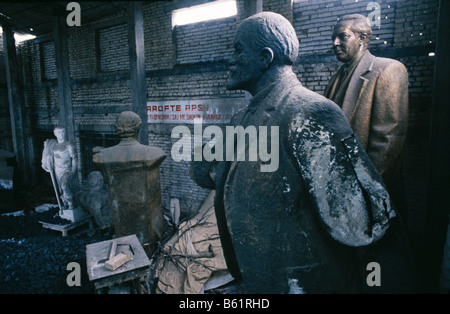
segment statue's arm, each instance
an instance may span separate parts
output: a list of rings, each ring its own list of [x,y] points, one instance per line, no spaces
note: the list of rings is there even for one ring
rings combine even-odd
[[[68,150],[71,158],[72,168],[72,173],[76,172],[77,166],[77,162],[76,153],[74,147],[70,142],[67,147]]]
[[[405,66],[399,62],[391,62],[380,74],[377,80],[374,96],[368,145],[366,150],[373,163],[385,179],[393,169],[392,161],[395,161],[400,154],[406,137],[408,120],[408,75]]]
[[[42,168],[47,172],[53,171],[52,170],[54,166],[53,161],[53,149],[56,143],[56,140],[52,139],[46,139],[44,143],[44,147],[42,155],[41,164]]]
[[[198,185],[204,188],[211,189],[215,189],[215,180],[214,176],[217,163],[215,160],[211,161],[207,161],[203,159],[203,157],[201,161],[195,161],[193,157],[190,166],[190,176],[193,181]],[[203,150],[203,146],[194,148],[194,150]]]
[[[290,124],[289,140],[292,153],[298,164],[299,170],[319,217],[330,236],[342,244],[353,246],[364,246],[375,242],[383,236],[389,226],[389,219],[396,215],[391,207],[389,197],[380,176],[364,151],[358,139],[354,135],[343,114],[338,107],[323,106],[314,104],[313,109],[294,116]]]
[[[192,154],[192,159],[190,167],[190,176],[193,181],[198,185],[204,188],[211,189],[216,189],[216,178],[222,178],[226,171],[226,165],[225,161],[227,160],[226,151],[226,146],[223,142],[222,161],[213,160],[211,161],[206,161],[203,157],[201,161],[195,161],[194,154],[196,153],[203,156],[203,150],[206,144],[201,145],[203,146],[194,147],[194,151]],[[247,107],[243,107],[234,115],[230,121],[229,125],[234,126],[241,120],[247,109]]]

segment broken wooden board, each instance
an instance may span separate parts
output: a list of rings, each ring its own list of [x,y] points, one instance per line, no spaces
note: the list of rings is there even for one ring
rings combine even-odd
[[[95,281],[96,288],[104,287],[112,284],[134,279],[147,275],[150,264],[150,261],[136,235],[132,235],[90,244],[86,246],[86,260],[88,276],[90,281]],[[126,263],[114,270],[109,270],[105,265],[111,254],[111,249],[115,240],[117,243],[117,251],[122,252],[125,254],[132,254],[132,259]]]
[[[38,222],[42,224],[43,228],[45,228],[57,231],[62,232],[62,236],[67,236],[69,231],[76,228],[88,223],[89,225],[90,231],[92,232],[94,228],[92,217],[92,215],[87,215],[86,217],[78,221],[65,224],[59,224],[51,223],[43,221]]]

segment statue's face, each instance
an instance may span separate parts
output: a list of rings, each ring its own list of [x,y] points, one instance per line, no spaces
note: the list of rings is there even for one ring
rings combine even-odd
[[[63,129],[56,129],[55,128],[54,133],[59,143],[64,142],[65,138],[65,130]]]
[[[234,53],[228,62],[230,66],[230,76],[227,85],[227,89],[232,90],[240,89],[250,91],[255,83],[260,79],[263,72],[261,69],[260,56],[252,45],[252,41],[249,35],[249,31],[245,29],[239,28],[238,29],[235,36],[234,45]]]
[[[335,54],[338,60],[345,63],[351,61],[356,57],[363,46],[363,41],[358,34],[353,32],[350,28],[353,21],[342,21],[335,26],[333,32],[332,36],[333,48]]]

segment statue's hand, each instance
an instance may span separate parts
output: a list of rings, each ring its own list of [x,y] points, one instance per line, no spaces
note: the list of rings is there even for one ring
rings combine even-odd
[[[41,166],[46,172],[51,172],[53,168],[53,163],[52,159],[48,156],[44,156],[42,159]]]
[[[50,170],[46,165],[42,164],[42,167],[46,172],[50,172]]]
[[[93,153],[99,153],[102,149],[103,151],[104,147],[98,146],[97,146],[92,149]]]

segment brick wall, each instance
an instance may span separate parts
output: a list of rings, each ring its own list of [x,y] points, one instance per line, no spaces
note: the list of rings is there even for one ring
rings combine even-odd
[[[120,25],[114,26],[98,30],[99,49],[100,61],[99,67],[101,72],[111,72],[125,70],[129,69],[129,64],[127,32],[127,24],[122,24]]]
[[[293,23],[293,1],[291,0],[265,0],[267,1],[263,1],[263,11],[271,11],[282,15],[292,23]]]
[[[420,45],[427,45],[431,42],[434,43],[436,39],[436,32],[438,9],[438,1],[435,0],[417,1],[398,0],[395,12],[395,30],[394,32],[395,46],[402,47],[412,47]]]
[[[172,68],[176,61],[176,55],[175,46],[173,43],[173,37],[171,17],[173,6],[161,1],[160,1],[144,6],[144,26],[145,49],[146,69],[163,69]]]
[[[81,28],[76,27],[74,28],[70,28],[68,34],[68,44],[70,68],[70,76],[75,79],[92,77],[96,75],[99,70],[100,64],[96,64],[98,63],[97,47],[99,43],[95,42],[98,40],[98,30],[94,30],[81,27]]]
[[[183,64],[190,63],[216,61],[224,60],[227,56],[232,54],[233,50],[233,40],[236,24],[236,18],[232,17],[216,21],[202,22],[188,25],[176,26],[174,30],[177,63]]]
[[[315,0],[313,1],[303,0],[293,2],[294,25],[300,41],[300,54],[305,55],[321,53],[332,53],[331,44],[331,34],[332,28],[340,17],[347,14],[362,14],[368,16],[373,10],[367,10],[368,4],[373,1],[359,0],[361,1],[349,0]],[[393,45],[394,38],[395,12],[398,1],[389,0],[377,1],[380,6],[380,27],[376,26],[372,26],[373,36],[369,49],[385,48]]]
[[[178,9],[192,5],[201,4],[208,1],[178,1],[173,4],[167,3],[156,3],[144,9],[149,17],[154,7],[155,16],[161,17],[161,20],[151,18],[145,22],[156,28],[155,34],[146,33],[146,67],[152,74],[147,79],[148,101],[202,99],[226,97],[243,97],[243,91],[227,91],[225,86],[228,75],[226,69],[221,65],[230,57],[233,51],[233,38],[239,16],[212,21],[180,26],[171,29],[171,9]],[[161,181],[163,205],[169,209],[170,198],[179,198],[180,206],[183,214],[187,215],[196,211],[210,191],[199,187],[189,178],[189,162],[176,162],[171,159],[170,154],[172,146],[178,139],[171,139],[171,130],[176,125],[162,125],[149,124],[149,142],[153,145],[160,147],[168,156],[161,166]],[[185,70],[181,72],[159,71],[163,65],[183,65]],[[147,42],[156,42],[156,48],[149,49],[153,57],[149,63]],[[192,130],[192,125],[185,124]],[[216,67],[217,61],[220,66]],[[166,46],[161,47],[164,42]],[[202,66],[198,67],[199,62]]]
[[[192,3],[199,4],[207,1],[177,1],[167,2],[151,2],[144,6],[144,33],[145,39],[148,100],[187,99],[194,97],[198,99],[216,97],[241,97],[243,92],[226,92],[225,85],[227,73],[223,65],[214,66],[214,62],[224,62],[232,53],[232,40],[237,22],[234,17],[221,20],[182,26],[172,31],[171,18],[172,10],[187,6]],[[68,40],[72,94],[76,138],[75,142],[79,163],[79,170],[83,168],[80,132],[113,132],[112,126],[119,112],[131,109],[130,84],[127,71],[129,67],[126,24],[122,24],[127,12],[123,12],[88,25],[68,29]],[[57,93],[54,47],[52,35],[45,38],[29,41],[19,47],[18,52],[22,55],[24,72],[29,86],[26,91],[26,101],[33,113],[33,126],[30,131],[37,134],[51,129],[59,123],[59,109]],[[168,209],[171,198],[179,198],[183,213],[187,215],[197,210],[208,191],[200,188],[188,177],[189,166],[187,162],[175,163],[170,156],[170,149],[175,140],[171,139],[171,129],[149,125],[150,144],[162,148],[168,156],[161,166],[161,180],[163,195],[163,205]],[[205,62],[212,63],[211,71],[197,66],[195,72],[187,68],[181,73],[173,70],[174,65],[192,65]],[[84,179],[85,175],[80,175],[80,180]]]
[[[240,91],[226,91],[225,84],[228,76],[225,62],[232,54],[232,41],[236,26],[242,19],[243,1],[237,1],[238,15],[220,20],[199,23],[172,28],[171,15],[173,10],[207,2],[207,0],[155,1],[144,3],[144,25],[147,101],[203,99],[225,97],[244,97],[244,93]],[[420,1],[416,0],[380,0],[380,27],[373,26],[374,34],[369,48],[374,54],[396,58],[406,65],[410,78],[410,109],[408,139],[406,144],[405,173],[405,184],[408,196],[408,209],[411,216],[410,225],[420,231],[420,219],[424,212],[428,157],[427,153],[434,59],[427,54],[434,47],[436,38],[437,0]],[[120,111],[131,108],[130,82],[127,72],[129,65],[127,57],[128,46],[124,11],[96,22],[68,29],[68,40],[72,86],[72,98],[76,131],[111,132],[113,122]],[[293,68],[303,85],[322,94],[331,75],[337,71],[340,65],[331,51],[331,31],[338,18],[344,14],[357,13],[368,15],[371,11],[367,10],[368,0],[263,0],[263,9],[280,13],[292,21],[300,42],[300,58]],[[24,71],[25,96],[30,122],[30,135],[35,130],[44,130],[59,123],[56,76],[50,74],[55,65],[51,49],[53,40],[51,36],[26,42],[18,48]],[[174,162],[170,156],[171,147],[176,140],[171,138],[172,124],[149,124],[149,144],[162,148],[168,156],[161,166],[161,181],[164,207],[169,208],[170,198],[179,198],[182,211],[186,214],[194,212],[208,192],[196,186],[188,176],[188,164],[184,162]],[[7,135],[1,137],[2,148],[9,146],[4,139]],[[81,157],[80,141],[77,137],[77,150]],[[48,49],[50,53],[39,54],[40,49]],[[51,76],[43,80],[43,73]],[[0,87],[0,101],[4,97]]]
[[[45,42],[41,43],[41,45],[40,49],[42,49],[41,56],[43,58],[42,65],[43,69],[42,70],[42,75],[43,79],[47,80],[56,79],[57,77],[56,67],[55,56],[55,46],[53,41],[48,41],[50,42]]]

